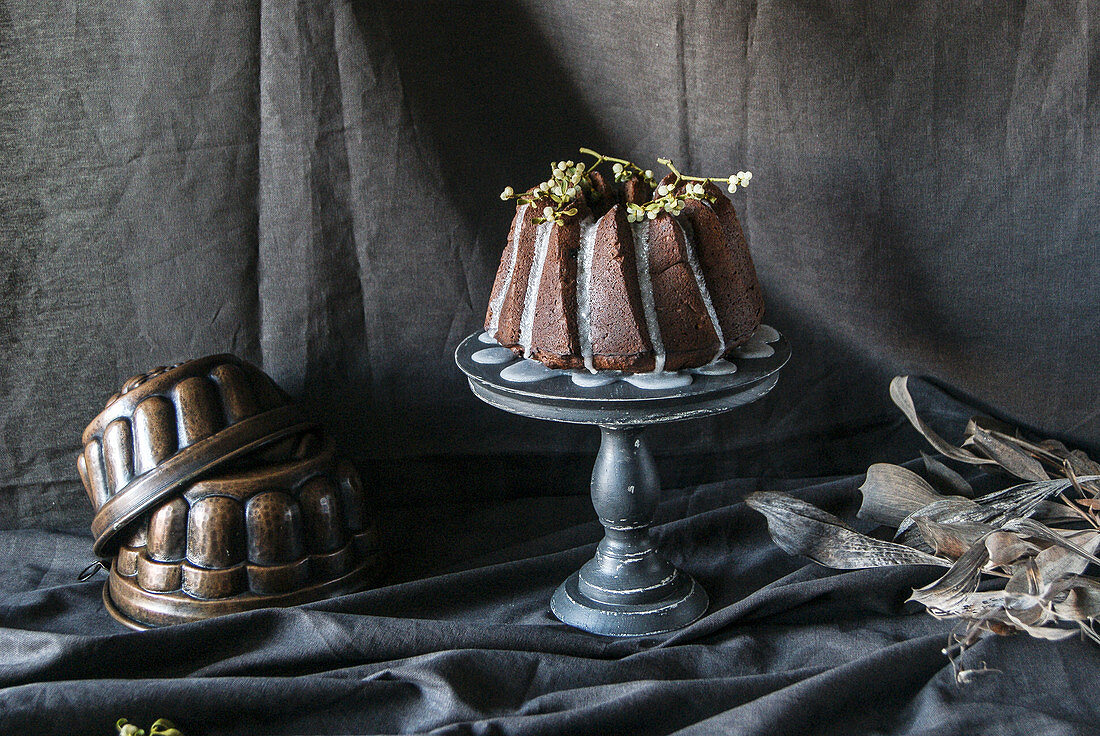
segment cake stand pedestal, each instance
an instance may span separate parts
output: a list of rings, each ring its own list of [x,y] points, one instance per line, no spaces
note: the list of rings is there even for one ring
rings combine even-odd
[[[487,348],[476,333],[463,341],[456,350],[456,362],[468,378],[472,393],[488,404],[519,415],[544,420],[600,426],[602,437],[591,480],[592,503],[606,532],[593,558],[558,587],[551,600],[551,610],[562,622],[595,634],[618,636],[650,635],[682,628],[703,615],[709,603],[705,590],[688,575],[659,556],[649,532],[660,490],[656,467],[642,435],[649,425],[719,414],[750,403],[766,395],[776,385],[779,371],[790,358],[790,347],[780,335],[771,345],[772,354],[766,357],[736,359],[737,373],[722,375],[695,375],[688,386],[648,390],[620,381],[597,387],[576,386],[568,375],[557,375],[538,382],[516,383],[501,378],[501,370],[514,361],[494,364],[479,363],[472,355]]]

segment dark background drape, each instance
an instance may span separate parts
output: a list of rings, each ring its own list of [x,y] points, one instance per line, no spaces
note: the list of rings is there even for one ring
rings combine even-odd
[[[211,677],[317,673],[444,650],[451,628],[463,648],[523,651],[523,667],[570,672],[562,657],[614,661],[645,645],[602,644],[554,626],[543,606],[555,582],[588,555],[599,534],[584,495],[598,436],[588,429],[520,420],[473,399],[451,358],[456,343],[479,327],[512,212],[496,193],[540,180],[548,161],[575,157],[582,144],[642,162],[669,155],[685,170],[709,176],[752,169],[753,183],[735,196],[767,298],[767,321],[788,336],[795,355],[769,399],[727,416],[661,428],[651,438],[668,489],[669,550],[708,568],[719,612],[801,565],[774,551],[737,500],[754,487],[802,489],[851,512],[858,477],[819,485],[826,476],[857,476],[870,462],[913,459],[920,444],[885,397],[888,378],[899,371],[926,374],[942,389],[925,391],[946,422],[979,407],[1088,448],[1100,443],[1098,112],[1100,9],[1095,2],[600,2],[184,2],[52,3],[0,0],[0,522],[5,587],[0,614],[15,659],[0,659],[0,685],[56,705],[33,682],[73,679],[72,704],[102,698],[94,717],[107,724],[104,678],[181,678],[158,690],[164,709]],[[225,350],[257,363],[327,424],[376,496],[398,586],[327,605],[361,620],[281,611],[244,618],[272,635],[229,665],[189,659],[163,670],[138,642],[186,642],[177,632],[108,645],[118,630],[96,606],[97,587],[71,584],[91,548],[83,532],[91,513],[74,471],[80,431],[127,376],[154,366]],[[839,621],[826,632],[803,630],[801,613],[766,625],[800,630],[798,640],[760,638],[796,651],[833,641],[838,660],[821,653],[813,667],[837,667],[853,637],[828,638],[868,626],[904,660],[919,645],[924,669],[893,676],[950,681],[938,649],[949,630],[900,605],[921,572],[892,579],[878,605],[872,573],[822,581],[828,598],[856,586],[851,612],[827,606],[819,612]],[[812,676],[797,663],[759,655],[768,683],[729,685],[746,701]],[[360,642],[405,620],[445,620],[416,647],[372,648]],[[1069,670],[1096,664],[1081,644],[996,643],[1002,657],[1055,652]],[[476,720],[495,710],[473,705],[438,719],[378,721],[375,731],[414,730]],[[304,623],[340,654],[304,665],[288,628]],[[647,682],[657,669],[586,669],[585,688]],[[76,637],[116,668],[92,672],[67,663],[66,637]],[[875,728],[898,731],[931,701],[901,699]],[[712,685],[713,713],[721,711],[723,665],[681,674]],[[506,657],[446,665],[484,673],[521,665]],[[707,546],[693,537],[750,531],[749,541]],[[210,648],[246,624],[215,623],[205,633]],[[512,583],[527,603],[526,614],[501,614]],[[713,622],[702,641],[749,646]],[[452,596],[473,580],[485,591],[481,603]],[[485,640],[469,634],[481,620],[504,626]],[[488,568],[461,583],[439,575],[491,564]],[[355,676],[382,683],[387,668],[374,663]],[[502,699],[500,713],[522,710],[523,692]],[[1082,711],[1050,716],[1072,732]],[[342,649],[316,627],[326,626],[347,639]],[[994,699],[1011,701],[1004,677]]]

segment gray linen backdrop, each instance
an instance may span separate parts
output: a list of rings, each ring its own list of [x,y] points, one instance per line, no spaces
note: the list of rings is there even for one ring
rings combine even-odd
[[[869,0],[446,2],[132,0],[76,3],[0,0],[0,734],[112,733],[115,719],[175,718],[189,736],[322,733],[563,734],[1096,734],[1100,647],[1079,640],[985,639],[957,663],[977,672],[963,685],[941,651],[952,627],[904,600],[937,572],[920,567],[830,573],[779,551],[741,498],[755,489],[786,490],[851,519],[867,464],[894,460],[919,470],[920,439],[886,398],[891,375],[918,372],[913,394],[937,430],[956,441],[969,414],[981,409],[1094,452],[1100,449],[1100,54],[1100,2]],[[547,610],[553,588],[592,555],[601,531],[586,494],[598,433],[514,417],[475,401],[451,358],[458,341],[479,328],[513,211],[496,194],[541,180],[551,159],[577,158],[580,145],[646,162],[667,155],[692,174],[756,174],[735,198],[767,297],[767,321],[788,336],[795,356],[766,400],[721,417],[650,432],[664,487],[654,533],[660,551],[704,585],[712,600],[706,616],[676,634],[609,641],[563,626]],[[75,582],[91,555],[90,510],[74,469],[82,430],[126,377],[154,366],[226,350],[259,364],[328,426],[375,496],[387,562],[375,589],[299,608],[263,610],[150,632],[127,632],[105,614],[101,578]]]
[[[752,185],[735,196],[766,292],[768,321],[790,337],[796,356],[767,404],[722,419],[670,428],[655,443],[667,484],[752,474],[786,475],[859,472],[861,462],[822,452],[816,437],[858,433],[893,414],[885,399],[887,377],[902,370],[925,373],[1036,425],[1093,442],[1100,440],[1100,307],[1097,10],[1094,2],[556,2],[552,3],[188,2],[49,3],[3,0],[0,11],[0,528],[85,523],[90,515],[73,465],[81,430],[126,377],[158,364],[229,350],[257,363],[333,427],[388,506],[583,491],[584,471],[571,469],[596,447],[594,433],[513,418],[473,400],[450,357],[458,341],[479,327],[512,212],[496,193],[540,180],[550,159],[575,158],[580,144],[649,162],[662,155],[705,176],[753,170]],[[547,485],[562,474],[574,487]]]

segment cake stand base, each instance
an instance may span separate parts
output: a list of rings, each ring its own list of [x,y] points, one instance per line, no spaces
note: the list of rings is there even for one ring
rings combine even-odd
[[[709,599],[703,588],[684,572],[676,571],[679,581],[675,597],[646,604],[609,604],[586,597],[579,590],[580,573],[574,573],[555,592],[551,600],[551,611],[562,622],[592,633],[611,636],[634,636],[664,633],[684,627],[701,617],[709,606]]]
[[[690,576],[671,565],[657,553],[649,529],[659,498],[659,482],[655,466],[643,438],[644,427],[601,426],[602,438],[593,473],[591,487],[593,505],[605,530],[604,539],[599,543],[595,556],[561,585],[552,597],[551,610],[563,622],[593,633],[617,636],[652,634],[678,629],[700,617],[707,608],[708,598],[704,590]]]

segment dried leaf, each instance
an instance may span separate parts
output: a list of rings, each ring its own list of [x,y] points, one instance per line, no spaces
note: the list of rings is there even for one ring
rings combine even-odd
[[[1071,482],[1073,486],[1080,496],[1084,498],[1091,496],[1094,498],[1100,496],[1100,485],[1088,482],[1082,482],[1081,478],[1074,468],[1074,463],[1072,463],[1068,457],[1063,460],[1063,470],[1066,476]]]
[[[1007,568],[1025,554],[1032,554],[1039,551],[1035,545],[1025,541],[1015,534],[1004,531],[995,531],[985,537],[985,543],[989,556],[989,561],[993,565]]]
[[[940,578],[927,586],[915,590],[909,600],[914,600],[924,605],[930,610],[942,615],[961,615],[953,612],[967,602],[966,596],[975,593],[979,583],[981,569],[988,561],[988,552],[983,539],[978,540],[969,550],[956,560],[947,572]]]
[[[982,415],[975,415],[968,421],[964,431],[964,436],[969,437],[978,431],[984,431],[994,433],[1000,433],[1006,437],[1019,438],[1019,432],[1017,428],[1009,424],[988,416]]]
[[[1009,473],[1024,480],[1037,481],[1049,480],[1050,476],[1046,472],[1040,462],[1011,441],[1002,439],[983,429],[975,429],[974,433],[964,442],[964,446],[973,446],[978,448],[982,454],[988,457]]]
[[[1081,634],[1100,644],[1100,633],[1092,627],[1100,614],[1100,580],[1083,576],[1090,564],[1100,564],[1100,494],[1100,464],[1054,440],[1032,443],[1010,426],[986,417],[974,417],[967,425],[964,447],[953,446],[928,427],[918,416],[904,375],[892,380],[889,394],[911,423],[941,454],[974,465],[997,466],[1028,482],[973,499],[974,489],[961,475],[936,458],[921,453],[930,482],[897,465],[877,464],[868,469],[859,517],[897,527],[900,544],[884,542],[859,533],[839,519],[792,497],[774,493],[755,494],[747,502],[766,516],[772,536],[781,547],[793,554],[804,554],[823,565],[845,569],[902,564],[925,564],[949,566],[936,582],[914,591],[910,599],[922,603],[934,617],[962,619],[964,626],[949,648],[964,649],[986,635],[1024,632],[1034,637],[1055,640]],[[1010,573],[1003,590],[977,592],[984,574],[999,574],[998,569]],[[1030,516],[1062,524],[1052,528]],[[1051,480],[1047,467],[1065,477]],[[1064,503],[1058,505],[1048,500],[1058,495]],[[1082,496],[1075,505],[1065,496]],[[922,553],[922,547],[935,552],[939,557]]]
[[[965,522],[980,508],[975,501],[956,496],[944,497],[915,511],[905,518],[898,526],[895,538],[900,538],[907,535],[917,518],[923,518],[942,523],[954,523]],[[917,530],[913,530],[913,534],[917,534]]]
[[[1051,622],[1054,618],[1053,613],[1048,611],[1039,597],[1028,595],[1017,596],[1011,595],[1006,595],[1006,604],[1003,612],[1005,619],[1024,630]]]
[[[771,536],[777,545],[790,554],[804,555],[821,565],[837,569],[855,569],[899,565],[929,565],[948,566],[946,561],[901,545],[872,538],[857,532],[838,518],[806,502],[783,493],[773,492],[757,492],[746,498],[746,504],[766,516]]]
[[[1026,518],[1009,520],[1002,528],[1013,531],[1062,547],[1079,555],[1090,562],[1100,565],[1100,560],[1089,550],[1072,540],[1069,536],[1077,532],[1060,533],[1035,520]]]
[[[1008,520],[1027,517],[1035,513],[1046,499],[1063,492],[1071,485],[1069,480],[1063,479],[1020,484],[1003,490],[987,494],[971,501],[957,497],[943,497],[949,499],[955,498],[957,502],[942,504],[931,510],[939,515],[932,519],[943,523],[977,523],[1000,527]],[[899,539],[908,544],[916,538],[912,533],[899,534]],[[1091,480],[1096,476],[1087,476]]]
[[[1070,588],[1064,600],[1054,604],[1053,610],[1060,617],[1081,622],[1100,617],[1100,583],[1090,578],[1078,578]]]
[[[931,480],[933,486],[938,487],[939,491],[947,495],[955,495],[967,498],[973,498],[975,494],[973,487],[959,473],[923,451],[921,453],[928,476]]]
[[[1019,628],[1030,636],[1053,641],[1062,640],[1072,637],[1078,632],[1074,629],[1066,629],[1050,626],[1035,626],[1019,625]]]
[[[1016,599],[1025,598],[1037,598],[1042,590],[1042,580],[1038,567],[1032,559],[1027,559],[1022,562],[1005,585],[1006,603],[1011,596]],[[1032,601],[1027,601],[1029,606]],[[1027,623],[1035,623],[1034,620]]]
[[[1048,525],[1069,522],[1075,522],[1080,520],[1081,516],[1068,508],[1065,504],[1058,502],[1042,501],[1037,507],[1032,517],[1042,521]]]
[[[1077,475],[1100,475],[1100,463],[1095,462],[1086,454],[1079,450],[1070,450],[1060,441],[1047,439],[1037,444],[1057,457],[1067,460]]]
[[[939,617],[958,617],[970,620],[987,620],[997,612],[1003,610],[1005,603],[1003,590],[995,590],[961,594],[955,602],[950,613],[941,610],[929,611],[933,615]]]
[[[891,398],[913,425],[937,451],[946,456],[961,462],[980,465],[996,464],[994,460],[979,457],[968,451],[950,444],[929,427],[918,415],[907,385],[908,376],[896,376],[890,383],[889,391]]]
[[[1079,475],[1100,475],[1100,464],[1093,460],[1081,450],[1072,450],[1066,457],[1075,471]]]
[[[915,520],[915,525],[922,538],[935,555],[948,558],[954,560],[961,556],[980,538],[994,529],[990,526],[982,524],[970,524],[962,523],[946,524],[918,516]]]
[[[986,523],[999,527],[1011,519],[1028,517],[1037,511],[1043,501],[1067,490],[1072,484],[1064,478],[1045,481],[1019,484],[1003,490],[987,494],[975,499],[982,511],[966,521]]]
[[[857,516],[864,520],[895,527],[913,512],[943,498],[921,477],[903,467],[891,464],[881,463],[869,466],[865,481],[860,487],[863,498],[862,504]]]
[[[1061,545],[1053,545],[1037,553],[1035,562],[1039,569],[1043,580],[1052,585],[1061,579],[1081,575],[1089,565],[1089,559]],[[1068,537],[1068,540],[1077,545],[1087,553],[1095,555],[1100,543],[1100,532],[1086,530]]]

